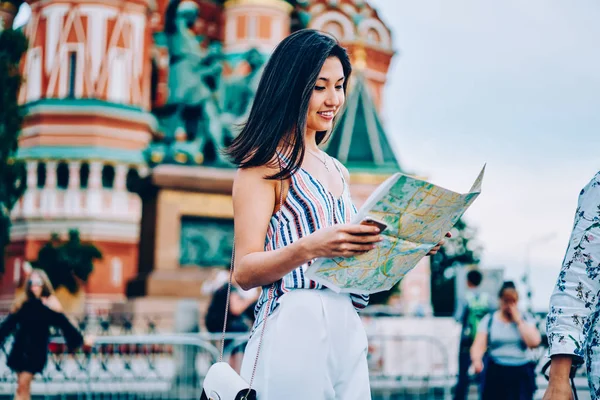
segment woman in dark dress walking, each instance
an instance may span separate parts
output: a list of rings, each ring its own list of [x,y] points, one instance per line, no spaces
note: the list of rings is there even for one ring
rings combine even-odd
[[[60,304],[54,295],[53,289],[44,271],[33,269],[26,284],[24,299],[16,304],[0,326],[0,346],[8,336],[14,332],[14,341],[7,362],[8,367],[17,374],[17,380],[18,384],[15,399],[20,400],[29,400],[31,383],[36,373],[41,373],[46,365],[50,338],[50,325],[60,329],[70,350],[75,349],[83,344],[83,338],[79,331],[75,328],[61,311]]]

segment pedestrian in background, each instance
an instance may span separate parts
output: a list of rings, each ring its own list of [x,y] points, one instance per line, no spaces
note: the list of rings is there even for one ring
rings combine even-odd
[[[471,365],[471,358],[470,351],[476,336],[479,323],[493,309],[488,293],[479,291],[483,276],[479,270],[470,270],[466,276],[467,289],[464,298],[457,308],[455,318],[461,325],[461,330],[459,348],[458,371],[458,378],[454,393],[454,400],[465,400],[468,394],[471,378],[469,374],[469,370]]]
[[[535,363],[532,359],[530,349],[538,347],[541,342],[541,336],[535,324],[533,317],[520,312],[518,306],[519,295],[513,282],[505,281],[499,293],[499,310],[487,315],[481,320],[474,343],[471,349],[471,356],[474,369],[476,373],[481,373],[481,400],[532,400],[536,389],[535,376]]]
[[[230,293],[227,320],[226,333],[245,333],[249,332],[254,322],[254,316],[252,311],[261,292],[256,288],[246,291],[240,288],[238,284],[233,279]],[[223,330],[227,297],[229,273],[224,272],[216,277],[214,284],[217,288],[213,293],[211,299],[205,318],[205,325],[208,331],[212,333],[221,333]],[[226,339],[224,345],[230,354],[229,363],[231,367],[239,373],[243,356],[244,345],[238,345],[232,348],[228,348],[233,344],[234,339]]]
[[[550,301],[550,311],[547,317],[547,331],[551,361],[549,385],[543,400],[567,400],[573,398],[569,380],[573,366],[581,365],[585,361],[591,397],[594,400],[600,399],[600,172],[598,172],[580,192],[577,208],[575,213],[574,224],[560,273]]]
[[[45,367],[48,355],[48,347],[50,339],[50,327],[53,326],[61,330],[69,350],[73,350],[83,345],[83,337],[62,312],[62,308],[44,271],[37,269],[33,269],[27,281],[23,298],[17,301],[9,314],[2,322],[0,326],[0,346],[4,343],[7,336],[13,333],[14,339],[11,350],[7,359],[7,366],[17,374],[17,387],[15,399],[20,400],[29,400],[31,396],[30,391],[32,381],[36,373],[41,373]]]

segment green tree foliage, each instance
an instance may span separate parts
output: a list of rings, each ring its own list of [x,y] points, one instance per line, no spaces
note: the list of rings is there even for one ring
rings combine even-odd
[[[10,212],[19,198],[23,195],[26,188],[26,172],[24,163],[13,159],[17,150],[18,140],[22,119],[22,112],[17,100],[18,93],[22,79],[19,69],[19,63],[27,47],[27,39],[21,32],[10,29],[0,30],[0,249],[2,253],[0,260],[0,273],[4,273],[4,251],[9,242],[9,235],[11,223]]]
[[[81,243],[78,230],[70,230],[68,241],[62,243],[56,234],[53,234],[50,240],[40,250],[38,254],[38,260],[33,264],[38,268],[43,269],[46,273],[55,289],[63,285],[70,293],[77,293],[80,287],[81,283],[86,283],[93,270],[93,260],[102,258],[102,254],[98,248],[92,244]]]
[[[470,265],[478,264],[480,260],[479,258],[480,248],[477,244],[475,239],[476,235],[476,229],[468,226],[463,219],[459,220],[451,232],[452,236],[440,250],[437,254],[431,257],[431,294],[433,311],[435,316],[449,316],[453,314],[455,305],[455,276],[454,269]]]

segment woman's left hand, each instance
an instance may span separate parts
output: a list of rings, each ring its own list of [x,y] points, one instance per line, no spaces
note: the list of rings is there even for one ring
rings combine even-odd
[[[95,342],[95,337],[92,335],[85,335],[84,338],[84,346],[91,347],[93,347]]]
[[[429,251],[426,255],[429,256],[436,254],[445,243],[446,242],[443,238],[438,244]],[[445,237],[450,238],[452,237],[451,233],[449,232],[447,233],[446,233]]]

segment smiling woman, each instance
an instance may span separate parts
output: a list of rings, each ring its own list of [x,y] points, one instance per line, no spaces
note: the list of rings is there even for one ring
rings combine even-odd
[[[362,400],[370,398],[366,353],[367,343],[365,331],[356,311],[366,307],[368,296],[335,293],[306,277],[305,270],[317,257],[350,256],[370,251],[380,239],[378,228],[348,223],[356,212],[348,188],[348,172],[338,161],[319,149],[318,145],[326,139],[344,102],[351,67],[347,53],[332,36],[313,30],[301,30],[284,39],[274,52],[264,70],[247,123],[228,149],[229,156],[239,167],[233,186],[235,249],[235,280],[244,289],[262,286],[263,290],[255,308],[256,319],[245,353],[241,374],[263,399],[314,399],[337,398]]]
[[[260,166],[272,163],[282,141],[286,142],[285,148],[280,148],[288,157],[291,162],[269,178],[277,179],[290,176],[298,169],[304,157],[305,147],[305,129],[311,131],[315,141],[314,151],[318,152],[317,145],[324,141],[327,133],[331,131],[336,114],[344,103],[347,84],[351,71],[350,62],[345,50],[337,44],[326,53],[316,53],[317,43],[302,43],[284,40],[278,48],[281,64],[276,63],[273,56],[265,68],[247,123],[240,134],[227,150],[228,154],[236,164],[243,168]],[[320,41],[336,43],[334,38],[324,33],[319,32]],[[302,30],[299,35],[317,31]],[[312,68],[317,65],[318,69]]]

